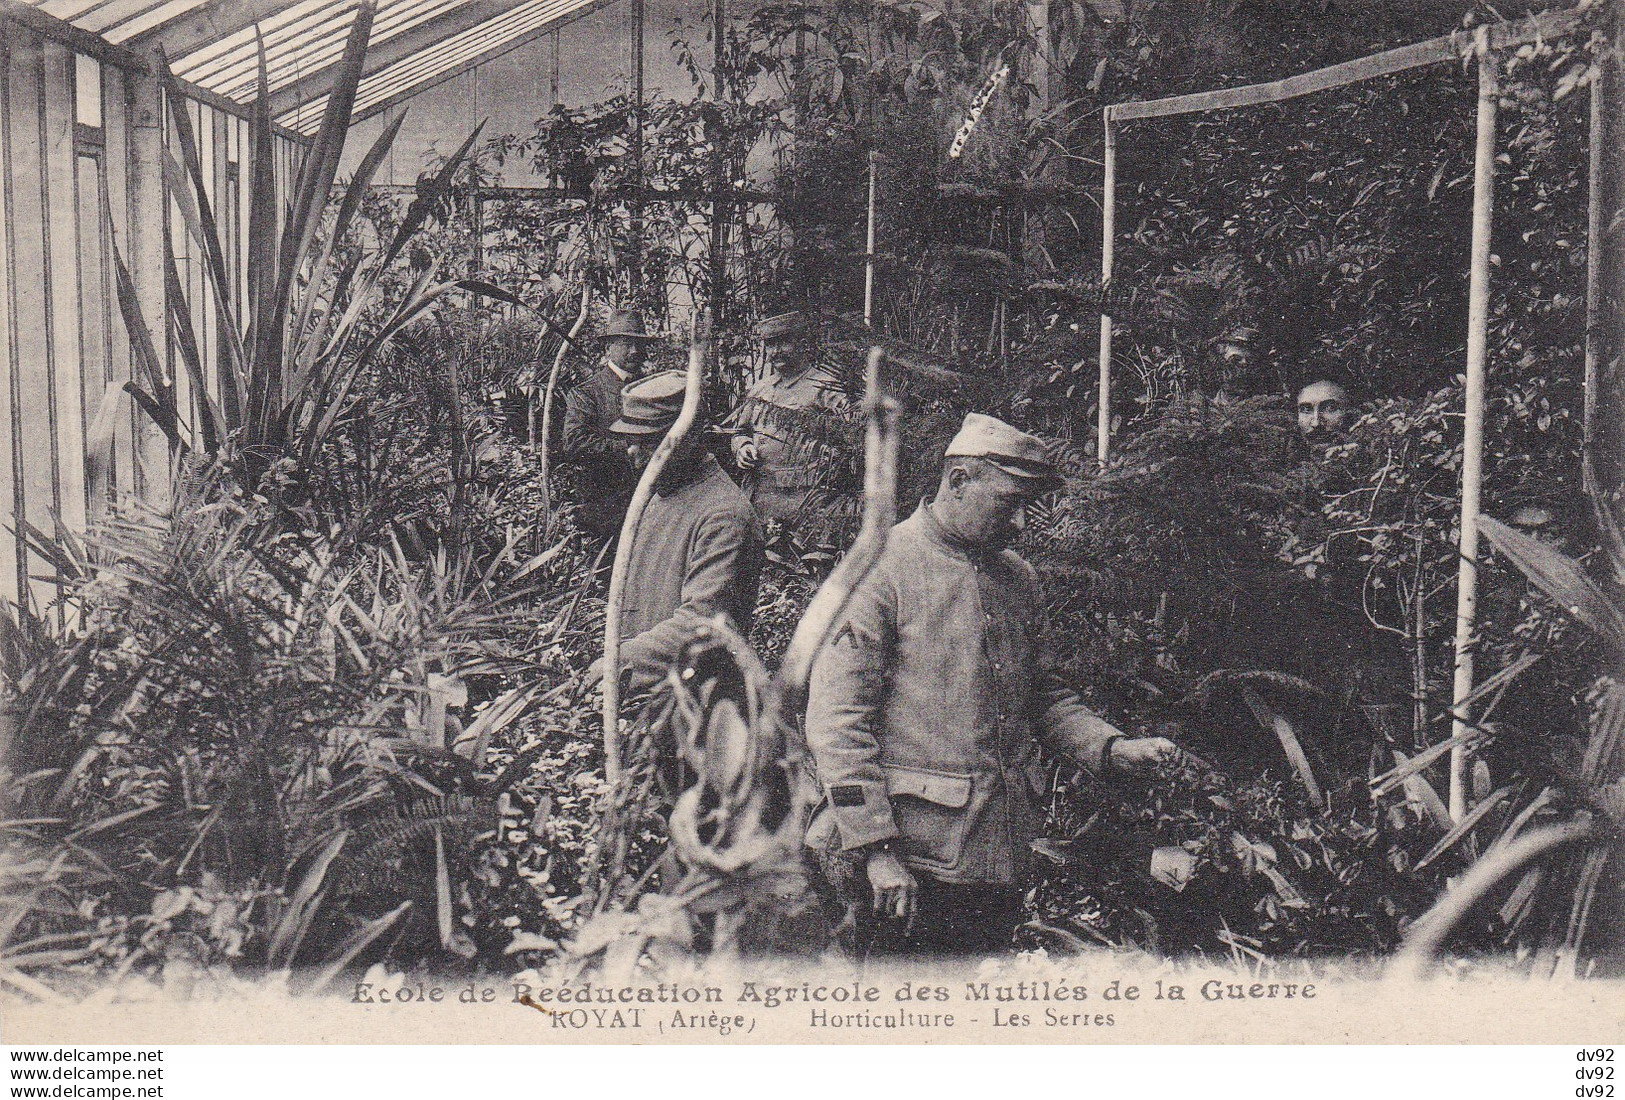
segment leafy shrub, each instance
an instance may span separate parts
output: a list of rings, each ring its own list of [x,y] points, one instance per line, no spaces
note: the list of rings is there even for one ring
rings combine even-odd
[[[1038,844],[1048,870],[1033,902],[1039,925],[1029,929],[1042,941],[1049,927],[1115,945],[1133,945],[1156,953],[1264,957],[1386,954],[1398,945],[1405,922],[1423,912],[1434,898],[1431,888],[1405,874],[1413,864],[1402,837],[1362,798],[1343,802],[1324,814],[1308,803],[1299,789],[1267,774],[1233,781],[1196,765],[1164,769],[1147,790],[1135,784],[1061,788],[1050,839]]]

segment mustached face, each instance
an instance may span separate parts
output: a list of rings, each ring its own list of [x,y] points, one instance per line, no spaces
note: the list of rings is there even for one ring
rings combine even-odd
[[[805,359],[800,341],[794,334],[766,339],[763,344],[763,352],[765,364],[769,369],[781,375],[795,373],[803,366]]]
[[[664,438],[664,431],[627,438],[626,452],[634,468],[640,471],[647,466]],[[695,427],[673,451],[667,462],[665,469],[669,471],[679,470],[691,461],[698,457],[703,448],[699,427]]]
[[[1298,395],[1296,404],[1298,431],[1309,442],[1322,442],[1334,438],[1343,428],[1348,417],[1350,403],[1348,393],[1336,383],[1320,381],[1304,387]]]
[[[956,468],[949,471],[948,484],[954,525],[960,535],[971,542],[992,549],[1001,549],[1013,543],[1025,528],[1027,507],[1035,497],[1031,481],[1016,477],[989,463],[982,462],[969,469]]]
[[[643,341],[623,338],[612,338],[605,343],[605,355],[623,370],[634,376],[641,376],[645,359],[645,350]]]

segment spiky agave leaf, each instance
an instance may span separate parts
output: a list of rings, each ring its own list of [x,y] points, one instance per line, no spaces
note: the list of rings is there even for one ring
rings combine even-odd
[[[417,192],[383,256],[379,268],[387,268],[399,255],[405,245],[444,204],[451,194],[455,173],[465,159],[486,124],[483,120],[469,135],[458,149],[445,163],[436,174],[425,181],[420,181]]]
[[[227,370],[221,374],[228,408],[237,406],[246,369],[245,354],[237,313],[232,304],[234,282],[225,261],[221,236],[210,198],[186,97],[160,47],[158,69],[166,94],[174,127],[191,184],[190,191],[177,180],[170,181],[170,193],[183,200],[179,204],[189,232],[203,249],[215,307],[226,322],[220,326],[228,355]],[[164,155],[166,178],[178,167],[166,148]]]
[[[218,454],[229,428],[223,414],[209,393],[201,353],[192,323],[191,308],[186,299],[172,253],[165,248],[166,305],[170,316],[171,330],[176,336],[178,354],[191,380],[200,421],[199,426],[204,454]]]
[[[391,149],[406,116],[403,111],[386,126],[356,169],[335,215],[331,231],[308,279],[307,291],[292,331],[298,350],[296,358],[296,385],[304,387],[323,347],[332,322],[338,318],[333,309],[343,300],[348,284],[356,269],[352,264],[340,272],[333,288],[327,294],[329,305],[327,313],[314,332],[310,330],[312,311],[323,293],[327,273],[335,247],[345,236],[378,169]]]
[[[282,235],[275,292],[271,305],[277,335],[267,347],[268,361],[260,369],[275,372],[279,382],[284,372],[283,347],[295,283],[322,220],[346,140],[351,112],[362,75],[376,4],[371,0],[361,0],[329,92],[323,119],[301,162],[290,211]]]
[[[254,447],[263,438],[268,406],[272,400],[267,373],[257,365],[271,360],[282,322],[274,306],[278,281],[277,258],[280,253],[281,229],[276,208],[275,147],[271,122],[269,78],[263,39],[256,27],[257,89],[250,113],[252,144],[250,175],[248,244],[245,251],[249,313],[245,337],[252,365],[247,381],[245,430]]]
[[[1514,565],[1535,585],[1569,614],[1597,633],[1613,653],[1625,652],[1625,606],[1611,597],[1587,576],[1578,562],[1538,539],[1518,531],[1491,517],[1480,516],[1480,529],[1491,545]]]

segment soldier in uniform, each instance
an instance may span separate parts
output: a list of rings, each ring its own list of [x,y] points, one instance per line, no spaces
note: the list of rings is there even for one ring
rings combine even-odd
[[[702,424],[696,423],[662,469],[633,541],[620,616],[622,663],[631,671],[634,690],[661,678],[695,625],[722,613],[738,631],[748,631],[755,604],[763,548],[754,513],[747,499],[704,446]],[[611,427],[635,471],[642,471],[681,410],[686,380],[684,373],[668,370],[628,384],[621,393],[621,413]]]
[[[1024,526],[1024,508],[1056,479],[1042,441],[989,416],[970,414],[948,448],[936,496],[893,529],[880,561],[858,589],[814,667],[805,730],[821,796],[806,838],[866,951],[964,955],[1007,949],[1022,917],[1022,889],[1031,842],[1043,833],[1046,777],[1039,759],[1040,742],[1094,773],[1145,770],[1178,752],[1166,738],[1129,738],[1092,712],[1048,671],[1041,648],[1041,609],[1035,571],[1006,546]]]
[[[621,412],[621,388],[644,375],[645,344],[658,338],[649,335],[637,314],[623,311],[613,314],[603,336],[602,360],[591,375],[567,395],[560,456],[576,464],[579,472],[578,519],[584,530],[600,539],[616,537],[637,480],[637,472],[628,462],[625,443],[610,431]]]
[[[731,443],[734,460],[744,474],[752,503],[761,517],[789,524],[795,520],[821,475],[820,451],[783,414],[843,408],[846,403],[834,376],[813,362],[810,318],[802,312],[789,312],[763,320],[757,327],[768,371],[748,392],[733,422],[737,431]]]

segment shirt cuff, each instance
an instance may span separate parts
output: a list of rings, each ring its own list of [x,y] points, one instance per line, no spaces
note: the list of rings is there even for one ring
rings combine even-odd
[[[827,792],[830,808],[834,816],[842,850],[851,851],[900,836],[893,815],[888,791],[883,781],[858,782],[830,783]]]
[[[1114,747],[1117,743],[1125,739],[1126,735],[1119,733],[1108,736],[1105,740],[1101,749],[1099,773],[1103,775],[1111,769],[1112,765],[1111,755]]]

